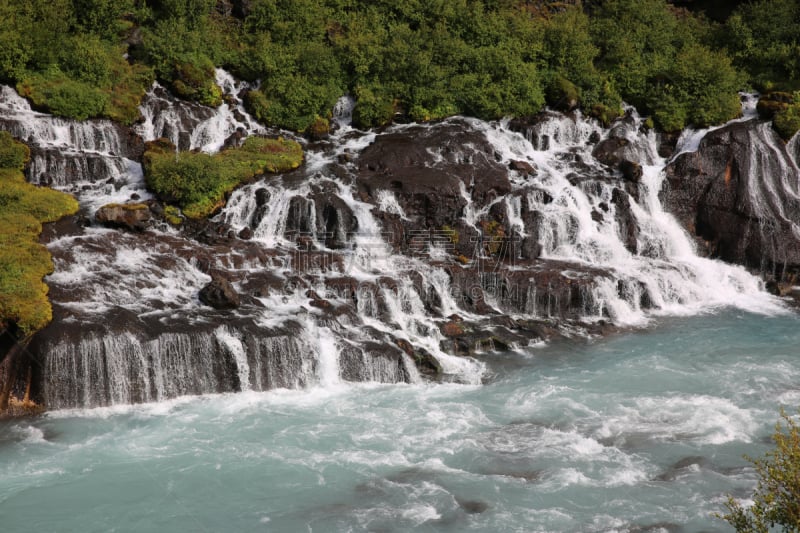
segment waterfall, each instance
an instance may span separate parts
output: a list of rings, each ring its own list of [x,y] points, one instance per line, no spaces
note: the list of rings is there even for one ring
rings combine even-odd
[[[312,336],[316,338],[318,359],[319,384],[324,387],[329,387],[340,383],[339,368],[339,350],[333,334],[329,328],[325,327],[316,327],[312,325],[306,329]]]
[[[151,141],[164,136],[181,150],[198,149],[208,153],[218,152],[230,137],[238,132],[245,136],[255,134],[263,134],[267,132],[245,109],[239,96],[242,92],[252,88],[248,83],[238,82],[228,73],[221,69],[216,69],[215,80],[226,96],[222,104],[215,110],[196,104],[178,101],[169,95],[165,88],[155,82],[145,97],[140,108],[144,121],[135,128],[145,141]]]
[[[144,341],[130,333],[101,335],[87,334],[77,342],[65,341],[49,346],[45,350],[43,395],[45,404],[51,408],[107,405],[157,401],[182,395],[221,392],[232,389],[232,377],[223,361],[215,359],[214,337],[208,334],[192,335],[173,333],[164,333],[155,339]]]
[[[693,242],[673,217],[664,211],[657,196],[662,186],[666,161],[658,156],[653,132],[642,133],[641,120],[633,110],[628,110],[630,119],[617,124],[610,132],[581,117],[556,117],[534,127],[525,137],[504,127],[473,121],[475,127],[484,130],[498,153],[507,161],[523,159],[531,162],[538,170],[534,178],[516,182],[515,190],[507,199],[512,224],[519,225],[514,197],[525,195],[529,208],[539,213],[535,229],[545,258],[599,267],[611,273],[613,278],[602,278],[591,298],[603,308],[597,316],[607,315],[620,324],[646,323],[649,313],[685,313],[720,305],[734,305],[758,310],[775,309],[775,305],[762,296],[760,281],[740,267],[700,258],[695,254]],[[593,156],[589,138],[598,131],[600,138],[621,137],[625,139],[623,157],[642,163],[642,178],[638,184],[615,179]],[[767,147],[759,147],[755,157],[769,157]],[[464,220],[472,223],[467,213]],[[791,176],[787,168],[783,176]]]
[[[236,365],[239,381],[239,387],[241,391],[246,391],[251,389],[250,376],[250,368],[246,351],[241,339],[225,327],[219,327],[215,333],[218,341],[230,354]]]
[[[761,291],[761,282],[741,268],[698,257],[692,240],[659,202],[666,161],[657,154],[655,133],[646,131],[634,109],[609,129],[584,116],[549,113],[521,134],[508,123],[456,118],[430,125],[398,125],[376,133],[351,129],[353,99],[344,97],[337,102],[332,119],[339,129],[326,141],[309,145],[304,167],[291,175],[266,177],[236,189],[212,222],[224,230],[220,240],[202,244],[176,229],[131,233],[92,226],[54,237],[48,242],[57,269],[48,279],[57,319],[34,348],[42,362],[39,395],[52,408],[160,401],[182,395],[340,385],[347,382],[419,383],[424,373],[446,381],[479,384],[486,369],[484,362],[454,353],[451,322],[462,321],[475,334],[461,343],[468,352],[494,345],[494,336],[530,319],[583,325],[608,321],[620,326],[645,324],[653,315],[695,313],[713,306],[732,305],[757,311],[774,311],[779,307]],[[181,150],[195,149],[212,153],[246,135],[268,132],[247,114],[237,95],[250,87],[217,69],[217,81],[227,97],[217,110],[177,100],[156,83],[141,104],[143,119],[132,131],[102,120],[75,122],[36,112],[8,86],[0,89],[0,126],[32,145],[28,179],[75,193],[88,212],[105,203],[149,197],[138,159],[142,141],[166,136]],[[360,158],[371,146],[395,135],[398,151],[410,150],[401,163],[442,180],[420,196],[414,174],[389,177],[390,168],[368,169]],[[225,274],[243,299],[235,311],[218,311],[202,304],[197,293],[217,273]],[[795,168],[779,167],[783,179],[749,191],[751,203],[781,210],[777,197],[798,198]],[[594,157],[598,143],[622,139],[619,157],[641,165],[641,176],[631,180]],[[761,132],[754,137],[753,166],[766,164],[771,148]],[[491,224],[504,229],[495,244],[503,253],[486,249]],[[488,169],[502,177],[491,191],[479,169]],[[687,134],[679,151],[695,148],[702,133]],[[421,134],[431,142],[418,151],[408,147]],[[797,135],[788,146],[797,158],[800,142]],[[437,146],[437,134],[458,134]],[[248,228],[249,238],[234,238]]]
[[[136,141],[121,135],[124,128],[108,120],[90,120],[81,122],[55,117],[32,110],[29,103],[10,87],[0,85],[0,127],[28,144],[31,149],[31,160],[27,169],[27,178],[32,183],[52,186],[57,189],[78,195],[82,204],[93,209],[107,203],[127,201],[134,193],[143,199],[150,198],[150,193],[145,189],[141,165],[132,159],[137,154]]]
[[[345,130],[351,126],[353,112],[356,102],[354,98],[348,95],[346,95],[339,98],[332,109],[333,121],[337,128]]]

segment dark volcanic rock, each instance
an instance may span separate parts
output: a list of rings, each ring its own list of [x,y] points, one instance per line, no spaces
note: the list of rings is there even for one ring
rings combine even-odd
[[[516,160],[512,160],[509,165],[510,169],[518,172],[524,175],[534,175],[536,172],[536,168],[531,163],[524,161]]]
[[[138,203],[134,204],[108,204],[97,210],[95,217],[97,221],[109,227],[122,228],[131,230],[140,231],[147,229],[152,224],[152,218],[150,208],[145,204]]]
[[[229,281],[219,276],[212,276],[212,281],[200,290],[199,295],[200,301],[207,305],[220,310],[225,310],[237,308],[240,304],[240,297]]]
[[[639,232],[639,227],[631,208],[630,196],[620,188],[615,188],[612,193],[612,201],[615,205],[616,216],[621,238],[627,249],[632,253],[637,253],[637,244]]]
[[[619,168],[622,173],[624,179],[631,182],[637,183],[641,181],[643,174],[643,170],[640,164],[626,159],[619,164]]]
[[[417,228],[439,229],[458,221],[467,202],[461,192],[463,187],[475,202],[482,204],[511,190],[507,169],[495,160],[494,150],[483,134],[464,122],[455,120],[432,126],[416,126],[379,136],[373,144],[363,150],[358,161],[359,172],[358,177],[359,189],[374,199],[380,190],[392,192],[406,213],[412,213],[420,218]]]
[[[675,215],[689,232],[699,237],[709,255],[771,273],[778,278],[800,269],[800,204],[797,185],[800,178],[784,144],[766,122],[751,121],[731,124],[707,134],[696,152],[682,154],[667,166],[665,185],[660,195],[666,209]]]
[[[611,167],[618,167],[623,160],[624,154],[624,149],[630,144],[628,140],[624,138],[609,138],[598,143],[594,150],[592,155],[599,161]]]

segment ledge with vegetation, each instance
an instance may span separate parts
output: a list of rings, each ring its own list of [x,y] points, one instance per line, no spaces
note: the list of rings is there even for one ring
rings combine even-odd
[[[226,196],[238,186],[261,174],[286,172],[299,167],[303,160],[303,150],[297,142],[281,138],[271,139],[260,137],[248,137],[240,147],[228,148],[214,155],[198,152],[177,152],[172,144],[163,139],[149,144],[144,156],[144,169],[147,186],[163,201],[174,204],[182,210],[185,216],[196,219],[211,215],[224,205]]]
[[[77,212],[79,203],[71,196],[48,188],[34,186],[26,182],[22,170],[29,157],[28,147],[15,140],[6,132],[0,132],[0,244],[0,320],[5,330],[10,326],[19,332],[19,337],[26,338],[49,323],[52,317],[52,310],[47,297],[48,289],[42,278],[53,271],[51,256],[45,247],[38,242],[43,224]]]

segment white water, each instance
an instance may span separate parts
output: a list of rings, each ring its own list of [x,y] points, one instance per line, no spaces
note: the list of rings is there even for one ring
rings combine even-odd
[[[744,501],[755,486],[756,474],[741,455],[763,456],[781,405],[791,412],[800,400],[800,367],[796,355],[800,326],[796,316],[768,317],[733,311],[691,318],[659,318],[655,328],[587,342],[579,340],[490,357],[493,378],[483,386],[443,385],[390,386],[371,384],[294,391],[280,390],[173,399],[156,404],[56,411],[41,417],[0,422],[0,503],[5,531],[73,531],[126,529],[184,531],[514,531],[555,532],[727,531],[725,524],[711,515],[722,510],[728,493]]]
[[[167,91],[156,82],[149,92],[140,108],[144,121],[135,128],[145,141],[151,141],[161,137],[167,138],[176,146],[181,147],[185,142],[180,135],[189,133],[187,149],[197,149],[209,153],[217,152],[222,148],[226,139],[239,130],[247,135],[268,133],[266,129],[247,113],[239,96],[241,92],[252,88],[248,83],[236,81],[229,73],[221,69],[216,69],[216,82],[227,96],[220,107],[214,110],[194,104],[184,103],[163,94]]]
[[[0,116],[3,120],[2,127],[18,138],[28,143],[32,149],[31,161],[27,170],[28,178],[32,183],[47,185],[77,195],[83,204],[93,210],[106,203],[125,202],[135,193],[143,200],[152,197],[144,186],[140,163],[123,157],[125,150],[118,129],[109,120],[93,120],[81,122],[54,117],[32,110],[29,103],[10,87],[0,85]]]
[[[174,233],[149,232],[147,237],[95,228],[53,242],[50,247],[59,253],[56,272],[48,279],[64,293],[81,295],[75,300],[56,303],[96,322],[115,308],[160,321],[211,325],[187,341],[142,338],[133,332],[110,332],[52,344],[50,398],[54,406],[99,405],[161,400],[179,395],[280,387],[333,386],[347,379],[418,382],[419,375],[408,354],[400,353],[386,359],[372,357],[366,344],[402,341],[435,357],[448,380],[477,384],[485,375],[485,363],[446,352],[440,326],[451,314],[478,321],[457,296],[469,288],[455,286],[446,268],[428,262],[453,263],[448,251],[432,242],[413,257],[397,253],[378,215],[391,215],[410,223],[418,214],[405,212],[395,193],[379,189],[372,200],[361,197],[355,182],[358,153],[382,134],[351,129],[352,100],[341,99],[333,116],[339,127],[328,148],[307,154],[306,175],[301,179],[268,178],[235,191],[218,218],[237,231],[250,226],[254,242],[266,255],[254,257],[237,249],[213,252],[211,266],[237,274],[236,287],[266,271],[287,284],[257,298],[263,306],[239,311],[266,331],[256,342],[234,326],[222,326],[197,299],[198,290],[210,279],[192,251],[198,246]],[[508,233],[538,240],[545,260],[570,263],[562,276],[592,282],[581,293],[585,321],[608,319],[619,325],[645,325],[653,316],[694,314],[725,306],[772,314],[782,312],[780,304],[761,290],[761,282],[743,269],[697,257],[690,238],[658,202],[665,162],[656,152],[654,135],[641,133],[639,117],[632,111],[632,124],[618,123],[610,132],[588,118],[556,115],[536,126],[528,139],[501,124],[466,119],[469,128],[485,135],[503,165],[521,159],[537,167],[534,177],[511,173],[512,193],[482,204],[471,196],[477,177],[459,182],[464,224],[478,230],[498,207],[507,214]],[[76,193],[89,212],[103,203],[127,200],[133,192],[147,199],[140,165],[117,155],[125,151],[118,131],[108,120],[76,123],[37,113],[7,86],[0,92],[0,109],[12,131],[46,153],[33,159],[29,175],[33,182],[49,174],[56,187]],[[219,69],[216,80],[229,96],[217,110],[176,101],[155,85],[141,107],[145,121],[136,129],[146,141],[165,135],[177,145],[214,153],[233,133],[265,133],[245,111],[237,95],[247,87]],[[591,157],[591,137],[623,136],[629,141],[624,156],[643,164],[643,182],[627,187]],[[545,306],[538,302],[534,283],[522,288],[528,300],[517,307],[482,286],[484,301],[492,311],[521,318],[559,318],[573,303],[550,293]],[[753,192],[753,201],[764,203],[780,194],[798,195],[797,186],[787,179]],[[345,277],[371,289],[356,299],[329,292],[329,283]],[[334,319],[313,306],[305,291],[312,288],[335,309],[351,307],[354,312]],[[446,166],[452,157],[471,161],[475,147],[465,144],[456,155],[434,154],[434,165]],[[632,243],[624,238],[621,197],[630,204],[630,222],[638,231]],[[340,224],[334,229],[341,246],[330,249],[325,218],[335,214]],[[325,261],[295,270],[309,251],[325,253]],[[758,136],[762,143],[754,157],[769,158],[773,150],[766,136]],[[213,371],[218,351],[233,368]],[[257,207],[255,196],[259,189],[267,190],[268,202]],[[279,329],[288,327],[305,342],[294,341]],[[206,373],[202,379],[192,381],[197,365]],[[480,277],[498,282],[503,273]],[[388,130],[388,134],[413,127],[405,125]],[[300,277],[301,284],[289,287],[288,280]],[[194,354],[194,342],[202,343],[201,354]],[[106,169],[93,175],[91,163]],[[437,303],[429,306],[428,293],[435,294]],[[539,213],[536,223],[530,223],[531,212]],[[589,268],[608,273],[596,277]]]
[[[240,390],[244,392],[251,389],[250,380],[250,369],[246,351],[241,339],[224,327],[221,327],[216,330],[216,336],[219,343],[229,350],[232,354],[237,368],[240,386]]]
[[[594,296],[614,321],[624,324],[645,324],[650,313],[691,314],[717,307],[731,305],[753,311],[770,313],[781,312],[781,306],[763,293],[761,281],[742,268],[698,257],[691,239],[672,216],[664,212],[658,197],[664,177],[663,168],[667,162],[657,155],[654,133],[641,134],[639,117],[631,110],[634,123],[628,126],[621,124],[615,126],[629,142],[625,154],[643,165],[642,183],[633,186],[638,194],[639,202],[617,183],[606,179],[592,180],[586,185],[570,182],[570,175],[588,164],[591,173],[601,175],[605,171],[592,157],[588,138],[594,132],[606,134],[596,123],[580,118],[558,117],[534,128],[535,139],[549,138],[549,150],[539,150],[520,135],[503,128],[475,121],[475,127],[483,129],[505,161],[523,159],[536,165],[538,173],[531,181],[517,182],[516,194],[526,195],[530,205],[543,216],[538,233],[545,257],[609,269],[617,280],[628,286],[640,286],[640,290],[633,294],[620,294],[614,281],[600,284]],[[629,250],[623,241],[615,214],[617,208],[612,195],[615,188],[628,199],[639,232],[635,250]],[[519,216],[514,210],[515,200],[507,197],[512,223],[518,224]],[[643,309],[639,302],[643,290],[655,309]],[[608,209],[599,223],[592,218],[592,212],[603,212],[602,204]],[[764,146],[757,153],[768,157],[770,147]],[[574,165],[570,161],[577,156],[582,165]],[[545,201],[540,191],[545,191],[552,201]]]

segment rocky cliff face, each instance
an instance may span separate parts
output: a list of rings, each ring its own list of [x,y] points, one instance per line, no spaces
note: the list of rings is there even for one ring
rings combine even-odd
[[[750,267],[769,277],[792,279],[800,270],[800,175],[792,151],[796,149],[797,142],[785,145],[768,123],[752,120],[729,124],[706,135],[695,151],[679,155],[666,167],[666,180],[662,195],[665,208],[675,215],[688,232],[698,238],[701,249],[709,256]]]

